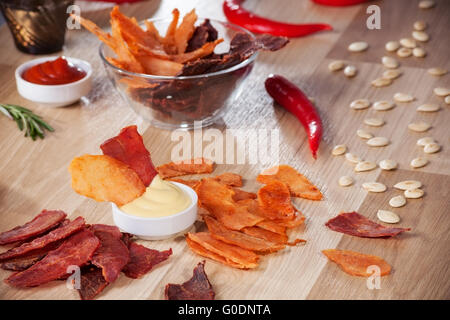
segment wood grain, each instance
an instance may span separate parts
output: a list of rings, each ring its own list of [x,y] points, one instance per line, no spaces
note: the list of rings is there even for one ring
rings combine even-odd
[[[436,8],[427,11],[418,9],[416,0],[380,1],[370,2],[381,7],[382,29],[369,31],[365,28],[366,5],[343,8],[332,8],[315,5],[310,1],[288,1],[282,6],[274,1],[245,1],[245,6],[259,14],[290,22],[329,21],[334,27],[334,31],[292,40],[288,47],[276,53],[262,53],[239,98],[215,128],[220,130],[253,128],[278,130],[281,139],[279,162],[290,164],[304,174],[320,188],[324,195],[324,201],[295,200],[295,204],[307,217],[305,226],[294,231],[292,235],[308,239],[307,245],[287,249],[262,258],[261,265],[254,271],[236,270],[208,260],[206,269],[219,299],[450,299],[449,254],[449,139],[450,135],[448,107],[431,92],[435,86],[450,86],[449,75],[438,78],[427,75],[426,68],[438,66],[450,69],[448,38],[450,2],[438,0]],[[73,157],[86,153],[99,154],[99,143],[114,135],[125,125],[137,124],[155,164],[170,161],[171,148],[178,142],[171,140],[171,132],[150,127],[125,104],[107,79],[97,52],[99,41],[84,30],[69,31],[63,54],[87,60],[94,66],[94,89],[84,101],[66,108],[47,109],[21,98],[15,89],[14,70],[21,63],[34,57],[16,51],[6,25],[0,28],[0,41],[6,46],[0,54],[0,101],[27,106],[40,114],[56,128],[56,132],[37,142],[23,138],[13,122],[0,117],[0,205],[1,213],[0,230],[5,230],[27,221],[43,208],[64,210],[74,217],[81,215],[90,223],[113,223],[109,205],[81,197],[71,190],[67,166]],[[323,224],[341,211],[355,210],[375,220],[377,209],[388,209],[387,201],[399,192],[392,188],[393,183],[403,179],[417,179],[423,182],[426,195],[423,199],[409,200],[406,206],[395,210],[402,218],[400,225],[413,228],[410,233],[394,239],[363,239],[344,235],[328,230]],[[162,299],[165,283],[182,283],[191,276],[193,267],[202,259],[187,249],[184,239],[180,237],[170,240],[140,243],[156,249],[173,248],[173,256],[141,279],[132,280],[122,276],[101,295],[98,299]],[[316,162],[310,156],[305,133],[295,118],[274,104],[264,90],[263,81],[269,73],[283,74],[314,98],[325,125],[325,135]],[[423,46],[429,51],[425,59],[414,58],[400,59],[403,75],[389,87],[377,89],[370,86],[370,81],[381,75],[383,68],[380,63],[385,41],[411,35],[413,21],[424,18],[430,25],[431,40]],[[393,267],[393,274],[382,278],[380,290],[368,290],[364,279],[347,275],[323,256],[319,250],[338,247],[378,255],[386,259]],[[224,19],[221,9],[221,1],[150,1],[122,6],[121,10],[140,19],[151,17],[167,17],[175,6],[184,13],[195,7],[199,16]],[[66,288],[64,283],[56,282],[37,288],[18,290],[0,282],[0,299],[78,299],[77,293]],[[401,169],[391,172],[382,172],[378,169],[367,173],[353,173],[353,166],[340,157],[331,157],[330,152],[333,145],[346,143],[350,151],[368,160],[397,159]],[[391,111],[381,113],[373,110],[353,111],[348,106],[353,99],[391,100],[394,92],[412,93],[417,99],[412,103],[399,105]],[[231,171],[245,176],[245,189],[255,191],[259,186],[254,180],[261,170],[276,163],[276,158],[267,163],[218,165],[215,173]],[[425,156],[431,160],[428,166],[415,170],[409,169],[409,160],[424,153],[415,145],[417,138],[433,135],[443,147],[440,153]],[[388,137],[393,142],[385,148],[370,148],[354,134],[359,127],[370,129],[374,134]],[[93,6],[82,1],[82,14],[106,28],[110,5]],[[326,65],[336,58],[357,65],[360,74],[352,79],[345,78],[342,73],[330,74]],[[382,181],[390,187],[385,194],[368,194],[360,187],[364,181]],[[429,132],[421,134],[409,132],[407,124],[418,119],[429,121],[434,126]],[[346,51],[347,44],[362,39],[369,42],[371,48],[365,53],[351,54]],[[440,103],[443,109],[434,114],[419,114],[414,109],[423,102]],[[367,128],[362,123],[363,119],[375,115],[382,117],[387,124],[379,129]],[[341,175],[352,175],[357,182],[349,188],[338,187],[337,180]],[[0,270],[0,279],[6,278],[10,273]],[[195,228],[202,230],[205,226],[198,221]]]

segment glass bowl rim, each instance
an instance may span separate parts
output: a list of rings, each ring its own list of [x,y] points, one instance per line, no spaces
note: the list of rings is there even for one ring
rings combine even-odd
[[[242,68],[250,64],[257,58],[258,52],[256,52],[246,59],[238,64],[225,69],[213,72],[196,75],[186,76],[169,76],[153,75],[141,73],[137,73],[126,70],[115,66],[108,61],[105,57],[104,53],[105,43],[102,42],[99,47],[99,54],[102,60],[106,65],[114,70],[114,71],[124,75],[138,77],[155,80],[175,80],[192,79],[205,78],[212,77],[224,74],[229,73]],[[255,40],[255,35],[251,32],[239,26],[229,22],[220,20],[207,18],[199,17],[199,20],[209,19],[211,21],[230,27],[250,35]],[[158,22],[171,19],[166,17],[167,18],[157,18],[141,20],[138,25],[142,25],[146,21],[154,22]]]

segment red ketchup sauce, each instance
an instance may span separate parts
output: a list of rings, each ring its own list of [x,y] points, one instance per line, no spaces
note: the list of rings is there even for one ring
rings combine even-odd
[[[67,61],[66,57],[60,57],[52,61],[48,61],[33,66],[28,69],[22,74],[22,78],[27,81],[37,84],[44,85],[58,85],[71,83],[80,80],[86,76],[86,72],[80,68]]]

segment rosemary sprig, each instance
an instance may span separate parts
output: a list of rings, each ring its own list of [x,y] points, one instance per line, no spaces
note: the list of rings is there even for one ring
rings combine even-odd
[[[12,120],[16,121],[18,127],[21,131],[25,130],[25,137],[31,137],[34,141],[38,137],[42,139],[44,138],[44,131],[46,130],[52,132],[55,130],[48,124],[38,115],[34,114],[31,110],[20,106],[8,104],[0,104],[0,112],[1,112]]]

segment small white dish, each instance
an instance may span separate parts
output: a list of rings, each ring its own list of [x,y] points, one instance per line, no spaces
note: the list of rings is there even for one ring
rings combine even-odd
[[[29,82],[23,79],[22,75],[26,70],[35,65],[48,61],[57,59],[59,56],[52,56],[35,59],[21,64],[15,71],[15,76],[17,89],[20,95],[26,99],[36,102],[48,107],[63,107],[74,103],[80,99],[83,96],[87,95],[91,89],[92,85],[91,79],[92,71],[91,65],[87,61],[69,57],[64,57],[70,62],[85,71],[86,73],[85,77],[77,81],[71,83],[59,85],[42,85]]]
[[[112,211],[114,222],[118,228],[125,232],[131,233],[144,240],[160,240],[174,237],[189,230],[197,219],[197,206],[198,198],[196,192],[191,188],[183,184],[175,182],[171,182],[180,188],[190,197],[191,203],[189,207],[178,213],[169,216],[154,218],[139,217],[128,214],[119,209],[116,204],[112,203]]]

